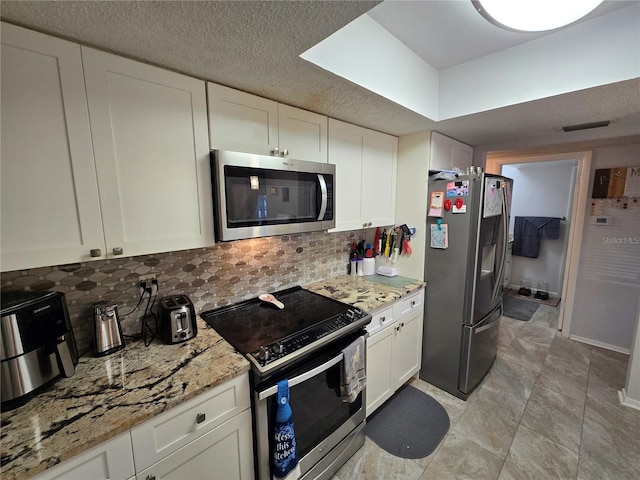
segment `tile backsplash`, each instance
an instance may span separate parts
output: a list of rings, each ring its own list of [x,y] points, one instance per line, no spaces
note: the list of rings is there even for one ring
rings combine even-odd
[[[2,290],[59,291],[65,294],[79,352],[90,352],[93,333],[92,306],[94,302],[102,300],[116,303],[125,335],[134,335],[139,333],[148,297],[146,295],[138,308],[132,312],[140,297],[139,276],[155,274],[159,284],[159,297],[175,294],[187,294],[194,304],[196,313],[254,297],[263,292],[270,292],[298,285],[303,285],[346,273],[351,245],[361,231],[336,233],[319,232],[244,240],[217,244],[213,247],[140,256],[6,272],[0,273],[0,286]]]

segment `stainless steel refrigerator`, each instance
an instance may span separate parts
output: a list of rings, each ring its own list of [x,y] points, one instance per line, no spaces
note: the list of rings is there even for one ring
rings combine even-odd
[[[430,171],[425,262],[426,299],[422,362],[420,378],[456,396],[465,400],[489,371],[496,357],[499,324],[502,313],[502,286],[508,241],[508,233],[512,180],[505,177],[481,173],[453,177],[450,173]]]

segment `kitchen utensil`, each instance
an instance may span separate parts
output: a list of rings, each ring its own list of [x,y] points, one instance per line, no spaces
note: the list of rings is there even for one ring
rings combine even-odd
[[[280,309],[284,309],[285,307],[283,303],[276,299],[273,295],[269,294],[262,294],[258,297],[261,301],[273,304],[275,306]]]
[[[120,321],[118,316],[117,305],[106,301],[100,301],[93,304],[94,314],[94,337],[93,348],[96,356],[104,356],[122,349],[125,347],[125,342]]]
[[[161,299],[159,307],[158,334],[162,341],[167,344],[174,344],[183,342],[197,336],[197,326],[194,306],[188,296],[184,295],[171,295]]]

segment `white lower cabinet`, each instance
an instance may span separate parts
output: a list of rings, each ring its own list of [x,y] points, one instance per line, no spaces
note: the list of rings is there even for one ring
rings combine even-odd
[[[114,480],[126,480],[135,479],[135,474],[130,433],[127,431],[58,465],[47,470],[41,474],[33,477],[33,480],[101,480],[105,479]]]
[[[159,480],[164,479],[187,480],[215,480],[252,479],[254,474],[253,463],[251,424],[251,413],[248,409],[217,427],[148,468],[136,474],[137,480]]]
[[[165,479],[188,480],[210,479],[215,480],[248,480],[254,478],[252,423],[248,373],[245,373],[151,419],[34,477],[34,480],[155,480]]]
[[[371,336],[367,338],[366,370],[367,374],[366,407],[366,416],[370,415],[387,400],[414,375],[419,371],[421,363],[421,349],[422,345],[424,288],[420,291],[399,300],[390,307],[375,315],[369,327]]]
[[[181,479],[253,479],[253,458],[249,382],[247,373],[213,389],[132,429],[131,433],[137,480]]]

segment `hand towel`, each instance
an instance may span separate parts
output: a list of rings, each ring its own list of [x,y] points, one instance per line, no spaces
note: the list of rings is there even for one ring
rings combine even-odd
[[[511,253],[515,256],[523,256],[533,258],[538,258],[540,249],[540,243],[541,239],[555,239],[559,238],[560,222],[561,219],[557,217],[524,217],[516,216],[514,227],[514,241]]]
[[[298,462],[295,436],[292,415],[292,411],[289,402],[289,385],[287,379],[278,382],[277,403],[276,415],[274,427],[274,431],[273,452],[272,456],[273,464],[273,478],[280,480],[284,479],[289,480],[293,480],[300,477],[300,468]]]
[[[351,403],[355,401],[358,395],[366,385],[365,362],[365,347],[364,336],[360,336],[343,350],[343,363],[341,383],[340,389],[343,401]]]

